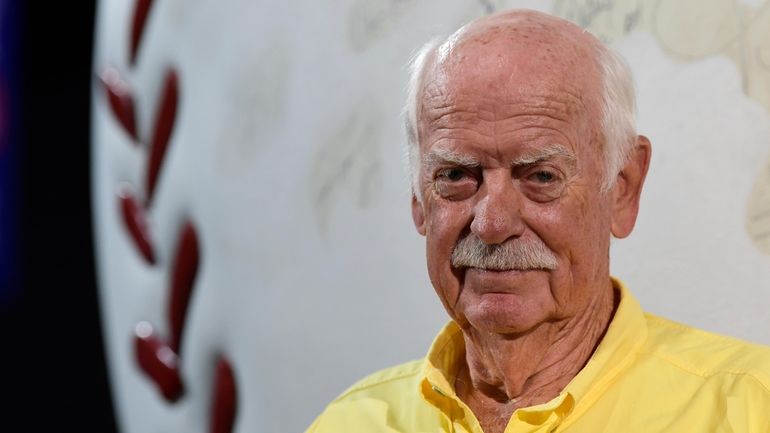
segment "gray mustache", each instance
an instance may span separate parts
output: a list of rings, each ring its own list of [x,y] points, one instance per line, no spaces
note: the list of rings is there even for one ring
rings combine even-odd
[[[486,244],[474,234],[470,234],[458,242],[452,254],[451,261],[454,268],[464,268],[471,267],[502,271],[507,270],[532,270],[536,269],[551,270],[555,269],[558,263],[554,253],[539,239],[514,239],[501,244]]]

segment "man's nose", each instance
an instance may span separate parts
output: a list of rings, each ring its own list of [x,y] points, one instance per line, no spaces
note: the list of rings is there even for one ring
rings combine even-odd
[[[475,206],[473,219],[471,225],[471,231],[487,244],[500,244],[511,238],[516,238],[523,234],[525,227],[521,214],[522,197],[509,173],[496,173],[496,175],[488,175],[484,180],[486,194]]]

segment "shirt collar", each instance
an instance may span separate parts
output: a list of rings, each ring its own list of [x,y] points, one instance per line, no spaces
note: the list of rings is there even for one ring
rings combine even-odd
[[[546,403],[517,410],[512,416],[529,424],[539,424],[562,419],[568,415],[583,411],[598,398],[616,375],[629,366],[634,354],[645,341],[647,334],[647,327],[643,312],[639,304],[621,281],[612,277],[613,286],[620,294],[619,305],[604,337],[584,368],[573,379],[557,397]],[[474,417],[469,416],[470,410],[457,396],[454,389],[454,380],[461,363],[464,358],[465,347],[462,331],[456,323],[450,321],[440,332],[434,340],[425,359],[420,391],[424,398],[452,418],[456,418],[458,410],[474,420],[473,424],[478,424]]]

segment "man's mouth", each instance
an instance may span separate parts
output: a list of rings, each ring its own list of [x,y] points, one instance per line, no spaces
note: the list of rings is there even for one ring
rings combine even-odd
[[[469,268],[477,271],[484,272],[493,272],[497,273],[512,272],[524,272],[532,270],[533,269],[527,269],[507,268],[503,269],[491,268],[485,268],[475,267],[473,268]]]
[[[470,271],[492,273],[521,273],[531,271],[543,270],[544,269],[532,268],[500,268],[478,267],[464,267],[463,270]]]

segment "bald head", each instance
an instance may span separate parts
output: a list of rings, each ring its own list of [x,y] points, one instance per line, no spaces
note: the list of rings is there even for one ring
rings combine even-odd
[[[442,98],[474,98],[474,104],[485,104],[486,100],[497,99],[504,104],[508,100],[522,100],[541,109],[543,114],[557,118],[581,119],[583,139],[595,143],[597,152],[604,160],[604,187],[609,188],[635,140],[634,99],[630,75],[623,61],[591,34],[565,20],[542,13],[528,10],[514,10],[483,17],[466,25],[444,40],[437,39],[426,44],[413,61],[407,104],[405,108],[413,189],[420,199],[417,183],[419,179],[421,127],[425,122],[434,122],[441,110],[425,110],[424,107],[442,107]],[[496,112],[489,116],[504,116],[517,114]]]
[[[443,42],[429,59],[432,66],[440,68],[462,67],[465,73],[485,73],[484,68],[506,68],[509,73],[523,73],[545,63],[551,68],[556,67],[591,73],[594,79],[600,79],[596,59],[601,42],[572,23],[562,19],[538,12],[525,10],[504,12],[478,19],[461,28]]]

